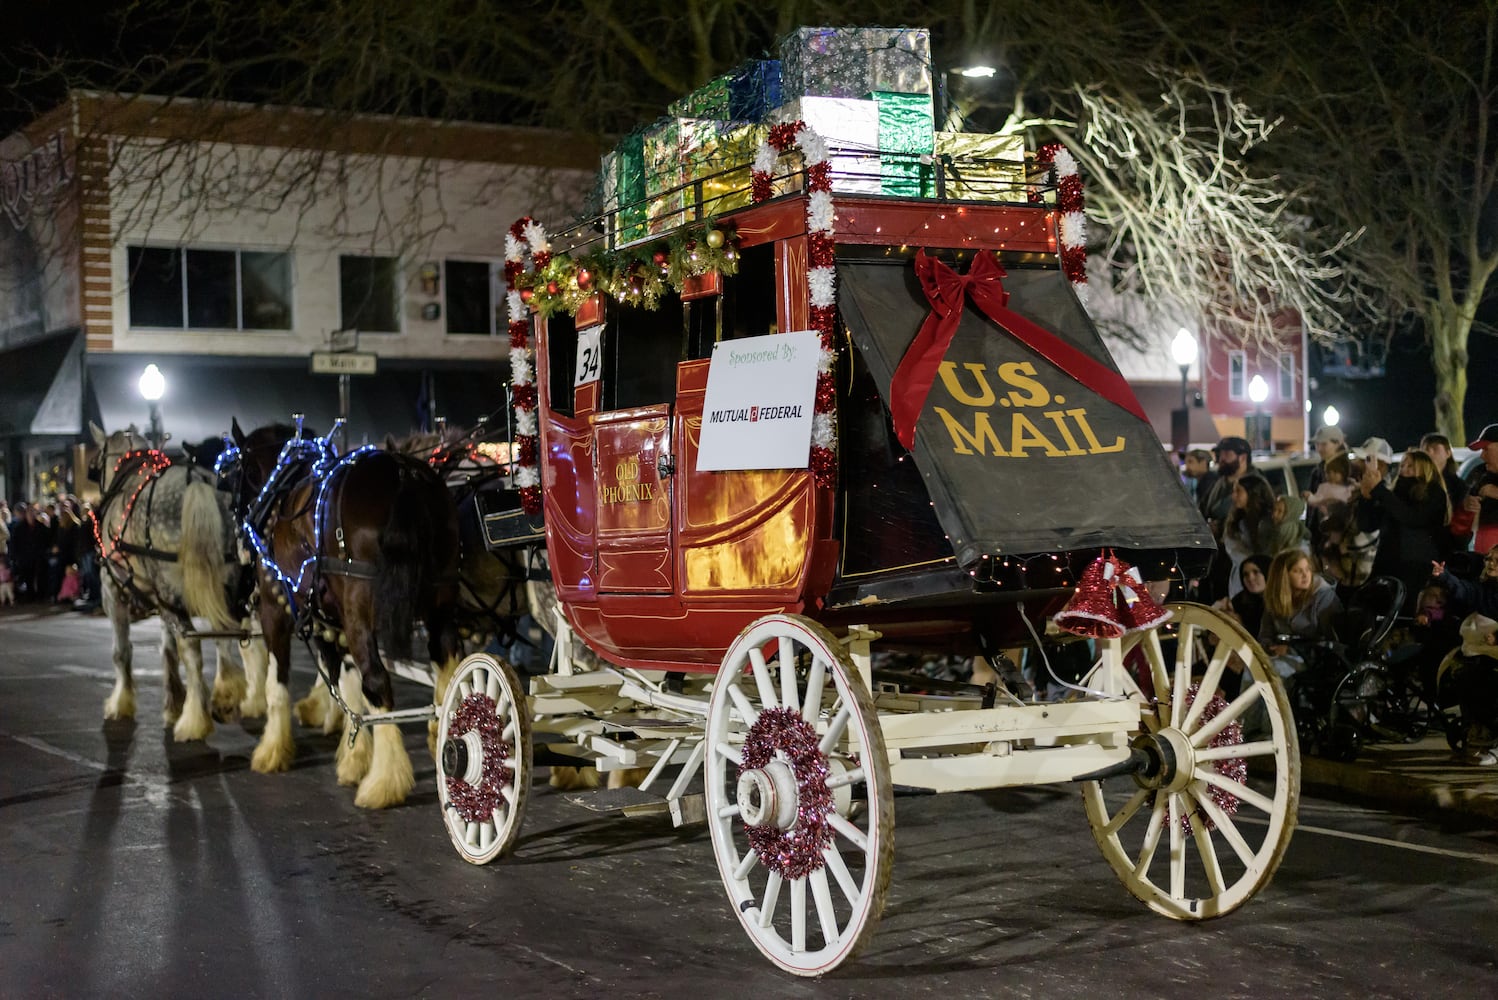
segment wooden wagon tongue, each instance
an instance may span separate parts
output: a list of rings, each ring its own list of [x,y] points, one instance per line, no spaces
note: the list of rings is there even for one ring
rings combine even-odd
[[[1144,631],[1162,624],[1171,618],[1173,612],[1159,606],[1149,594],[1138,571],[1109,552],[1093,561],[1082,574],[1075,592],[1064,608],[1053,619],[1058,628],[1076,635],[1094,638],[1117,638],[1129,632]]]

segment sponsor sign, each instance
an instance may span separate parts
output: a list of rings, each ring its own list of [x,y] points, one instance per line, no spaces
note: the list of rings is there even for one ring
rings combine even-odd
[[[697,462],[697,471],[805,468],[808,464],[820,345],[815,330],[718,342],[709,369]]]

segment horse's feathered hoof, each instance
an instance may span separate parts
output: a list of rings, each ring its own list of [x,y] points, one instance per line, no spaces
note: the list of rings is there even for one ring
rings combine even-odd
[[[415,785],[412,763],[403,746],[403,736],[398,727],[391,725],[374,726],[373,739],[374,749],[371,767],[359,785],[354,804],[362,808],[381,809],[401,804]]]
[[[221,670],[216,678],[212,691],[212,718],[218,722],[228,722],[234,719],[246,695],[247,683],[243,674],[226,676]]]
[[[189,742],[206,739],[213,731],[213,722],[201,705],[190,700],[186,708],[173,726],[173,737],[176,742]]]
[[[372,742],[368,729],[360,732],[351,748],[346,736],[340,737],[335,754],[336,765],[335,770],[338,783],[343,786],[358,786],[369,771],[372,755]]]
[[[251,769],[259,773],[280,773],[290,769],[295,757],[295,747],[293,743],[282,744],[278,742],[267,743],[263,741],[256,747],[251,760]]]
[[[120,690],[113,693],[106,701],[104,707],[104,719],[109,720],[130,720],[135,718],[136,708],[134,693],[129,690]]]
[[[247,696],[239,703],[238,710],[241,719],[262,718],[266,715],[267,709],[266,700],[263,691],[258,693],[252,698]]]
[[[592,767],[552,766],[548,784],[562,791],[600,788],[602,783],[598,771]]]
[[[294,706],[295,717],[302,726],[309,728],[319,728],[323,727],[330,700],[326,688],[318,681],[306,697],[297,701]]]

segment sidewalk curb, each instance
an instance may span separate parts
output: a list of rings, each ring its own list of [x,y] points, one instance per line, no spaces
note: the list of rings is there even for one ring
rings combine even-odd
[[[1498,821],[1498,769],[1473,767],[1454,763],[1440,770],[1457,773],[1456,781],[1444,775],[1433,775],[1419,780],[1374,760],[1340,763],[1312,757],[1302,757],[1302,786],[1350,793],[1393,810],[1421,814],[1458,814]]]

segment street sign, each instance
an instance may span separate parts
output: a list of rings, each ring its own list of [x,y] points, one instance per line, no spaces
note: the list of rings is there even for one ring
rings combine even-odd
[[[366,352],[339,353],[323,351],[313,351],[311,355],[311,374],[353,375],[374,375],[377,370],[377,354]]]

